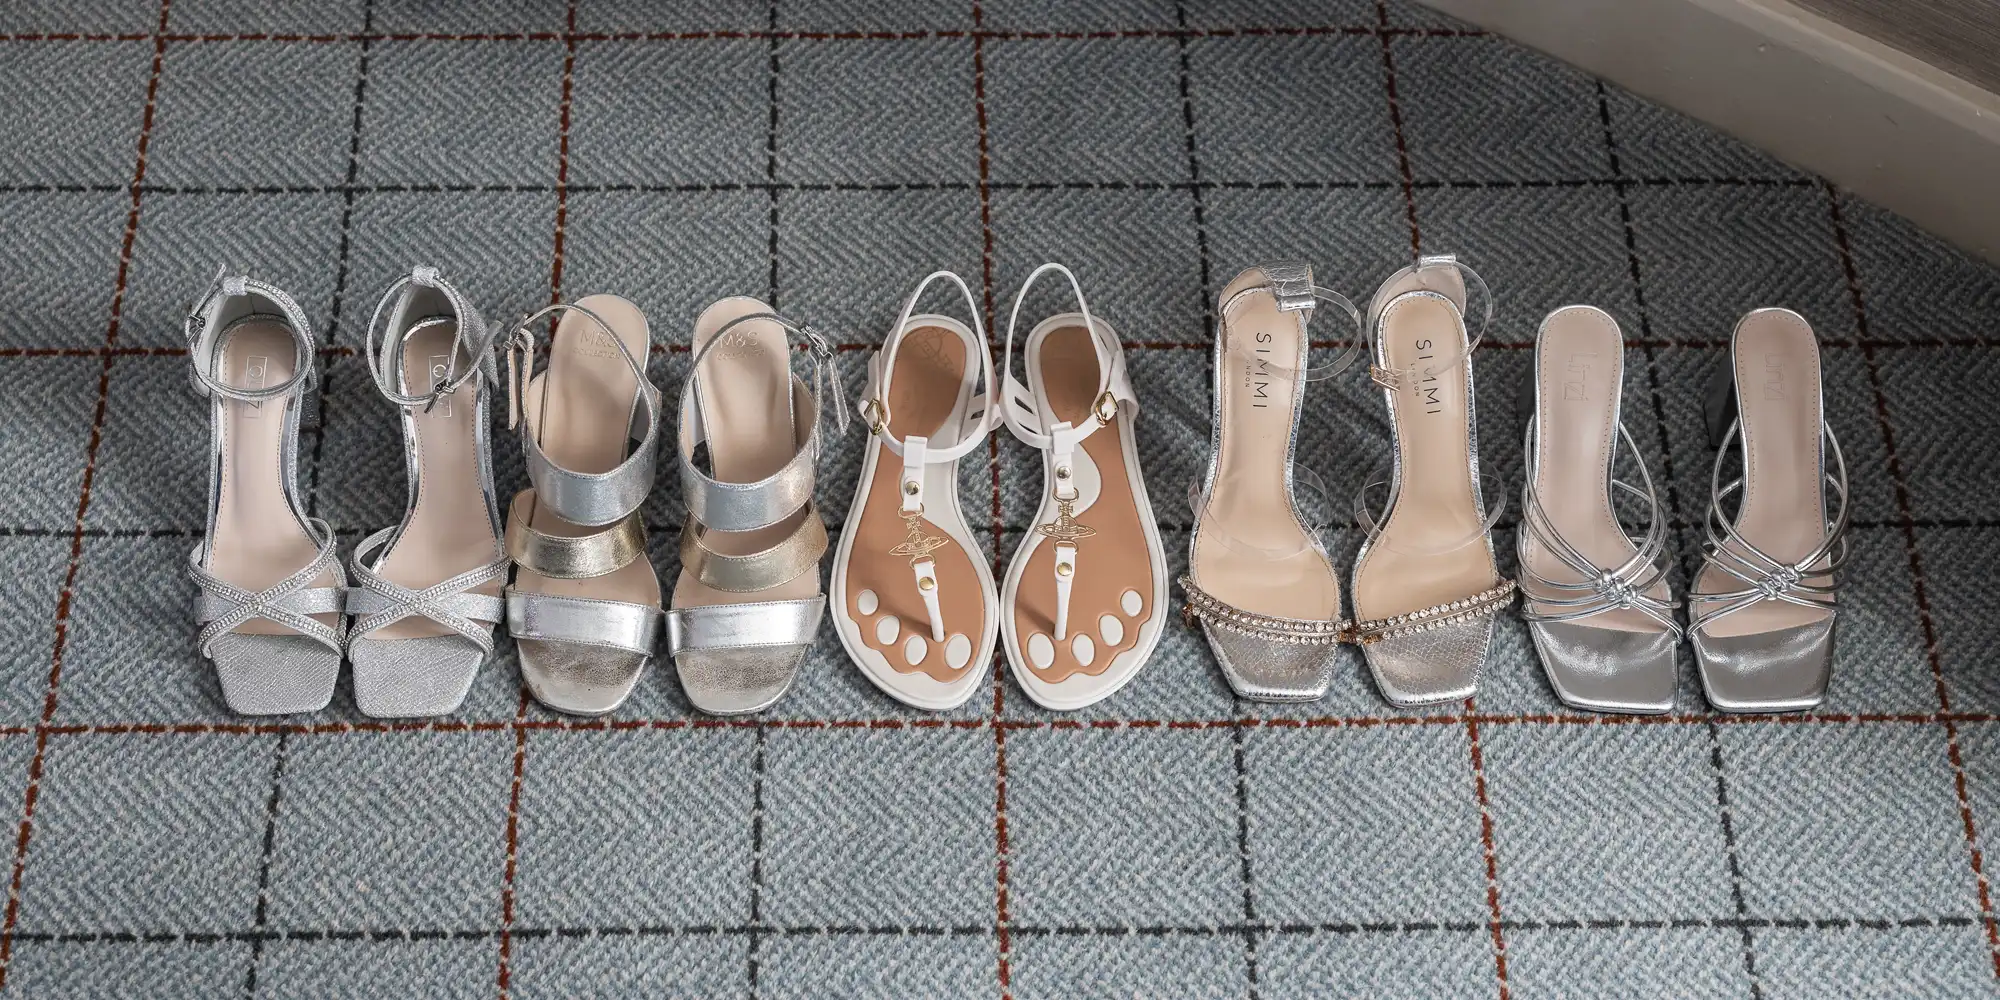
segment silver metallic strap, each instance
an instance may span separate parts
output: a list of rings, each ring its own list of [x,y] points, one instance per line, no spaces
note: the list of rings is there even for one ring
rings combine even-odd
[[[527,639],[616,648],[651,655],[658,641],[663,615],[657,607],[619,602],[523,592],[511,587],[506,591],[506,616],[510,634],[516,639]]]
[[[586,307],[556,303],[524,318],[513,330],[505,347],[509,396],[509,427],[519,427],[527,473],[542,501],[567,522],[587,526],[608,526],[641,507],[655,480],[655,457],[660,394],[647,378],[643,362],[631,354],[621,337],[600,317]],[[546,316],[570,311],[584,316],[614,345],[634,376],[636,388],[627,436],[629,450],[622,464],[602,473],[579,473],[556,464],[542,451],[526,400],[537,381],[547,390],[543,375],[530,375],[534,351],[531,325]]]
[[[545,577],[561,579],[581,579],[607,575],[642,557],[647,549],[641,516],[635,511],[602,530],[587,535],[563,536],[546,534],[535,529],[529,523],[528,508],[538,501],[536,491],[531,489],[516,494],[510,505],[506,526],[506,547],[508,556],[523,567]]]
[[[677,609],[667,613],[668,647],[671,654],[693,650],[810,644],[813,640],[826,605],[825,597],[807,599],[709,606]]]
[[[481,566],[418,591],[382,578],[371,565],[379,565],[399,526],[381,530],[362,541],[355,550],[352,569],[357,585],[347,591],[345,611],[356,618],[348,632],[348,645],[377,630],[409,617],[426,618],[454,631],[488,654],[494,649],[490,624],[504,619],[504,604],[498,596],[470,592],[472,588],[507,578],[508,560],[504,555]]]
[[[815,463],[819,453],[818,440],[819,405],[800,379],[792,377],[795,454],[783,467],[764,479],[748,483],[726,482],[709,477],[692,462],[697,447],[707,439],[707,429],[698,409],[697,390],[692,382],[682,395],[677,461],[683,498],[692,518],[717,531],[747,531],[777,523],[810,502],[815,480]]]
[[[706,529],[691,516],[683,529],[679,551],[683,567],[700,582],[714,589],[737,593],[748,593],[771,589],[815,569],[828,544],[828,536],[818,510],[808,502],[802,520],[795,530],[783,540],[763,550],[745,554],[726,554],[707,547],[704,540]]]
[[[395,280],[379,299],[364,337],[364,354],[380,394],[399,407],[428,409],[482,374],[490,382],[498,380],[491,348],[499,327],[489,327],[479,313],[457,289],[442,278],[437,267],[420,265]],[[410,317],[406,312],[413,288],[429,288],[441,293],[453,309],[455,348],[447,370],[427,385],[421,396],[399,392],[403,337],[422,324],[446,322],[442,317]],[[383,315],[393,301],[398,304],[387,327],[382,326]],[[383,342],[378,344],[378,328]]]
[[[307,517],[304,524],[319,548],[312,562],[277,584],[262,591],[249,591],[216,577],[202,565],[203,546],[197,545],[190,554],[190,575],[202,592],[197,605],[197,620],[203,625],[196,640],[203,655],[211,655],[211,647],[219,637],[254,619],[264,619],[285,626],[339,652],[344,644],[344,619],[338,618],[332,627],[321,623],[309,615],[341,612],[346,578],[338,559],[335,534],[324,520]],[[332,574],[334,587],[309,587],[321,574]]]
[[[229,276],[223,266],[184,319],[183,331],[189,350],[190,365],[189,376],[196,394],[206,397],[219,396],[247,403],[260,403],[303,393],[318,383],[316,344],[308,319],[292,297],[269,283],[244,276]],[[294,363],[292,376],[283,382],[257,389],[236,388],[217,378],[213,370],[222,333],[252,319],[281,323],[292,336],[294,344]],[[226,325],[222,321],[222,307],[232,298],[256,299],[275,307],[276,312],[259,309],[242,315]]]
[[[1826,537],[1814,550],[1795,562],[1782,562],[1741,536],[1724,508],[1730,495],[1744,490],[1744,478],[1722,483],[1722,466],[1732,443],[1742,443],[1740,420],[1729,427],[1712,468],[1711,497],[1704,554],[1704,567],[1714,567],[1748,586],[1722,593],[1688,593],[1691,616],[1688,630],[1692,632],[1726,616],[1770,600],[1831,612],[1835,611],[1835,575],[1849,556],[1847,529],[1849,525],[1848,480],[1843,453],[1831,426],[1822,420],[1822,434],[1835,462],[1831,472],[1822,468],[1822,479],[1838,496],[1838,511],[1826,520]]]

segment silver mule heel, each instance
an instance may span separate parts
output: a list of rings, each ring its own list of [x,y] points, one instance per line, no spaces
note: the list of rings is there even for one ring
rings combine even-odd
[[[520,321],[506,345],[511,427],[518,427],[531,488],[514,496],[507,515],[506,544],[517,570],[506,592],[506,621],[518,649],[522,679],[535,700],[554,711],[594,716],[616,710],[636,687],[650,662],[664,623],[658,579],[648,559],[641,509],[654,483],[660,395],[644,374],[651,338],[645,317],[632,303],[613,295],[592,295],[571,304],[552,305]],[[550,315],[561,315],[551,339],[545,371],[531,374],[535,351],[530,328]]]
[[[1382,482],[1371,482],[1357,499],[1356,516],[1369,533],[1357,556],[1353,576],[1354,636],[1382,695],[1394,705],[1415,706],[1460,700],[1473,695],[1489,649],[1496,616],[1511,602],[1517,585],[1498,573],[1490,532],[1503,508],[1488,510],[1480,480],[1475,420],[1472,354],[1491,317],[1492,298],[1474,272],[1450,256],[1426,256],[1387,279],[1370,304],[1368,328],[1373,346],[1371,381],[1381,388],[1393,435],[1385,514],[1377,518],[1364,500]],[[1482,290],[1486,314],[1478,333],[1469,335],[1464,315],[1470,300],[1468,282]]]
[[[1517,531],[1521,612],[1553,689],[1566,706],[1592,711],[1658,715],[1673,709],[1676,680],[1676,655],[1682,633],[1666,578],[1667,521],[1642,456],[1621,419],[1623,339],[1616,322],[1603,310],[1578,304],[1550,312],[1537,333],[1532,380],[1525,385],[1533,409],[1525,434],[1526,477],[1522,490],[1522,520]],[[1618,519],[1613,500],[1620,492],[1645,502],[1649,514],[1643,535],[1630,538]],[[1643,488],[1612,478],[1619,442],[1637,466]]]
[[[682,492],[689,513],[679,542],[682,567],[666,620],[668,648],[685,694],[696,709],[712,715],[747,714],[770,708],[789,689],[813,643],[827,604],[817,572],[829,542],[824,523],[812,498],[826,412],[831,408],[838,433],[846,432],[847,418],[832,346],[821,334],[778,315],[759,299],[732,296],[710,305],[696,321],[693,338],[694,356],[681,396],[677,458]],[[788,332],[804,341],[813,369],[812,387],[790,372]],[[697,451],[706,451],[706,463],[697,465]]]
[[[1359,328],[1359,317],[1349,301],[1315,284],[1307,265],[1287,262],[1247,268],[1219,294],[1212,377],[1212,441],[1204,479],[1193,500],[1195,521],[1189,544],[1189,573],[1179,581],[1186,596],[1182,620],[1191,627],[1199,624],[1230,688],[1242,699],[1271,702],[1303,702],[1321,698],[1331,682],[1337,644],[1350,637],[1350,623],[1343,618],[1339,577],[1319,535],[1320,522],[1307,515],[1297,499],[1300,490],[1323,493],[1309,471],[1296,465],[1296,441],[1306,382],[1337,374],[1358,355],[1353,351],[1318,368],[1310,367],[1308,324],[1322,303],[1342,308]]]
[[[378,718],[434,716],[455,711],[494,648],[494,624],[505,619],[502,592],[508,571],[488,438],[488,386],[498,384],[491,347],[494,333],[460,292],[431,267],[419,266],[386,289],[371,319],[365,342],[367,363],[383,397],[399,409],[409,498],[401,522],[364,538],[353,554],[346,610],[354,619],[346,642],[358,710]]]
[[[222,272],[201,297],[185,321],[193,390],[210,401],[210,486],[205,534],[190,556],[189,572],[200,591],[196,612],[199,651],[214,664],[225,701],[237,714],[268,715],[316,711],[328,705],[339,677],[345,633],[341,602],[345,580],[331,527],[307,513],[297,486],[298,433],[302,415],[318,382],[316,346],[307,318],[289,295],[267,283]]]
[[[1733,712],[1785,712],[1812,709],[1822,701],[1831,675],[1835,622],[1836,573],[1847,556],[1848,476],[1838,441],[1824,416],[1818,339],[1802,316],[1787,310],[1766,308],[1744,315],[1733,332],[1730,358],[1711,386],[1708,413],[1717,448],[1703,566],[1689,592],[1692,644],[1706,696],[1715,709]],[[1725,484],[1723,469],[1735,443],[1742,452],[1744,473]],[[1838,512],[1828,515],[1826,487],[1838,494]],[[1742,496],[1733,514],[1726,508],[1731,494]]]

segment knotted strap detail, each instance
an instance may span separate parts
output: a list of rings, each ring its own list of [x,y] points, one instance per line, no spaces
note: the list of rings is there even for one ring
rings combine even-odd
[[[311,638],[337,652],[342,650],[345,640],[344,618],[329,627],[310,615],[342,612],[346,578],[338,559],[335,534],[324,520],[308,517],[303,520],[318,549],[313,559],[302,569],[268,589],[252,592],[215,576],[202,565],[203,546],[195,546],[190,555],[189,571],[201,592],[196,620],[203,625],[196,638],[202,655],[211,657],[214,641],[253,619],[269,620]],[[325,573],[331,573],[336,584],[331,587],[312,587],[308,585]]]
[[[504,603],[500,597],[471,592],[473,588],[494,581],[505,581],[509,560],[503,555],[479,567],[417,591],[380,577],[371,567],[399,529],[394,527],[381,530],[362,541],[355,551],[352,569],[356,585],[346,591],[346,612],[355,617],[346,639],[349,646],[375,631],[411,616],[429,619],[458,633],[485,653],[493,651],[492,624],[504,619]]]
[[[1610,486],[1646,501],[1649,511],[1646,530],[1628,561],[1614,568],[1599,567],[1560,534],[1541,505],[1534,489],[1536,442],[1534,422],[1529,421],[1524,448],[1529,464],[1522,491],[1523,519],[1519,529],[1522,546],[1530,536],[1566,567],[1583,578],[1583,582],[1559,582],[1535,573],[1524,559],[1520,565],[1520,577],[1554,593],[1546,597],[1527,592],[1520,614],[1525,621],[1551,623],[1571,622],[1612,610],[1636,610],[1660,623],[1678,643],[1683,634],[1673,611],[1681,604],[1652,597],[1649,592],[1666,577],[1666,566],[1662,558],[1667,539],[1666,525],[1654,485],[1640,452],[1624,424],[1620,421],[1617,431],[1640,471],[1643,490],[1614,479]]]
[[[1822,433],[1834,458],[1835,470],[1821,475],[1838,496],[1837,514],[1826,521],[1826,536],[1822,543],[1797,562],[1782,562],[1741,536],[1723,507],[1729,495],[1743,490],[1744,480],[1740,477],[1725,485],[1721,481],[1722,464],[1732,442],[1741,440],[1740,420],[1730,426],[1720,446],[1712,474],[1712,498],[1706,527],[1705,566],[1717,568],[1748,585],[1742,589],[1720,593],[1688,593],[1689,606],[1708,609],[1692,617],[1688,628],[1695,631],[1723,617],[1771,599],[1831,613],[1836,609],[1833,575],[1848,559],[1847,529],[1849,521],[1847,472],[1843,455],[1831,425],[1822,421]],[[1825,584],[1806,582],[1813,579],[1827,579]]]

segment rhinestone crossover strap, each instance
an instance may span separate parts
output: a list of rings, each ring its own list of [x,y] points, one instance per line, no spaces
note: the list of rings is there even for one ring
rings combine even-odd
[[[313,561],[274,586],[253,593],[212,575],[202,566],[202,548],[198,545],[190,555],[190,574],[201,591],[196,617],[202,627],[196,640],[203,655],[212,655],[212,645],[223,635],[252,620],[264,619],[292,629],[336,651],[342,650],[346,635],[339,619],[330,627],[309,616],[317,614],[338,614],[342,611],[345,576],[338,558],[335,533],[324,520],[308,517],[304,521],[318,548]],[[332,575],[333,587],[309,587],[322,573]]]

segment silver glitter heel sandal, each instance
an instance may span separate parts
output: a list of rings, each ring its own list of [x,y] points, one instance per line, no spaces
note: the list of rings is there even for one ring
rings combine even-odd
[[[194,391],[211,402],[210,489],[205,535],[190,555],[189,573],[200,590],[197,612],[199,650],[215,665],[223,697],[232,710],[249,716],[317,711],[328,704],[339,677],[344,637],[342,599],[345,577],[337,557],[335,535],[326,522],[307,514],[297,487],[298,433],[302,415],[317,384],[316,347],[307,318],[289,295],[265,282],[222,272],[201,297],[185,321]]]
[[[354,618],[347,642],[357,707],[364,715],[387,718],[443,715],[456,709],[494,647],[494,625],[504,618],[503,588],[508,568],[492,471],[486,387],[497,382],[491,344],[494,333],[465,298],[432,267],[418,267],[391,285],[378,305],[366,337],[367,361],[381,394],[400,411],[409,501],[401,522],[370,535],[357,546],[350,568],[356,585],[347,592],[346,611]]]

